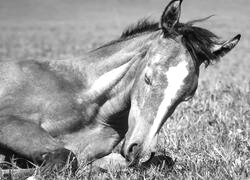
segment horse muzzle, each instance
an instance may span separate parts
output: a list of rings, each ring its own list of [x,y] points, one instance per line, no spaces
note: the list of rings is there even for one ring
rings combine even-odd
[[[148,150],[150,151],[145,151],[143,148],[143,147],[142,143],[136,142],[128,144],[127,145],[125,141],[124,142],[121,149],[121,155],[125,158],[127,162],[129,167],[130,167],[134,166],[139,165],[148,161],[153,157],[154,157],[155,152]]]

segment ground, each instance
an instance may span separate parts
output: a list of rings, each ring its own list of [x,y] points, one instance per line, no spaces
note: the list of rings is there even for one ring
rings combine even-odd
[[[157,167],[153,166],[146,169],[119,168],[104,170],[87,167],[81,167],[75,179],[196,179],[245,179],[250,178],[250,30],[250,23],[249,19],[250,11],[250,0],[212,0],[208,1],[194,0],[183,0],[181,22],[216,14],[213,18],[199,25],[207,28],[224,38],[230,38],[238,33],[242,33],[242,39],[237,47],[218,63],[207,68],[202,67],[199,82],[199,86],[195,96],[191,101],[181,104],[176,110],[172,116],[165,124],[161,132],[161,137],[158,143],[158,150],[172,158],[173,162],[169,164],[169,162]],[[117,38],[125,27],[143,17],[148,17],[158,20],[168,0],[104,0],[85,1],[77,0],[72,1],[66,0],[11,0],[0,0],[0,56],[1,60],[39,58],[61,58],[80,55],[108,41]],[[60,175],[56,178],[67,179],[66,175]]]

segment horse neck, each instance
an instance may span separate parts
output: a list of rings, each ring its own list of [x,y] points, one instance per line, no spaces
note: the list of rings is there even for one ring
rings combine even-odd
[[[90,65],[95,72],[97,78],[102,75],[110,71],[123,65],[132,60],[133,62],[133,57],[134,57],[142,53],[148,48],[148,44],[146,44],[150,41],[149,37],[152,35],[150,34],[147,34],[126,40],[109,45],[99,48],[97,50],[90,52],[89,56],[86,60]]]

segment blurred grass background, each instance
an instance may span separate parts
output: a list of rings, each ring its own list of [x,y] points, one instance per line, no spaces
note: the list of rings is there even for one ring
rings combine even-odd
[[[250,23],[249,19],[250,11],[250,0],[212,0],[208,1],[202,0],[184,0],[182,10],[181,22],[216,14],[215,16],[206,22],[198,25],[209,29],[225,39],[231,38],[238,33],[242,33],[242,38],[238,46],[218,63],[206,69],[202,68],[199,83],[199,87],[195,96],[190,102],[184,103],[179,106],[172,117],[164,125],[159,142],[159,151],[165,152],[175,160],[175,165],[170,168],[159,168],[153,167],[144,171],[140,170],[135,171],[130,169],[114,170],[106,172],[95,171],[92,175],[93,179],[105,178],[112,179],[144,179],[160,179],[164,178],[175,179],[246,179],[250,177],[250,30]],[[137,22],[140,18],[147,17],[157,20],[170,0],[41,0],[0,0],[0,60],[40,58],[61,58],[80,55],[109,41],[118,37],[129,24]],[[83,171],[76,177],[85,179],[88,175],[89,171]]]

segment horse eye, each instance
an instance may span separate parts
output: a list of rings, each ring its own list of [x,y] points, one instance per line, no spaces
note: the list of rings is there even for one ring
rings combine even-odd
[[[148,74],[145,74],[145,78],[144,79],[146,83],[146,84],[151,85],[152,85],[150,78],[146,75]]]

